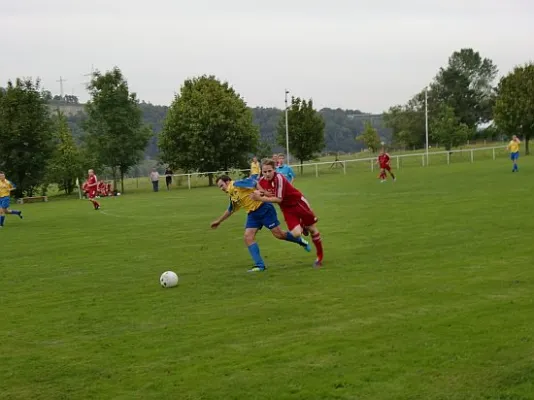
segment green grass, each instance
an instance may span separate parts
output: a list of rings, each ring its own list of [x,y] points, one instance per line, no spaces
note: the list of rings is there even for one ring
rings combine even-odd
[[[533,296],[534,286],[531,204],[532,200],[534,159],[522,157],[520,174],[512,174],[510,162],[501,158],[419,168],[401,168],[397,183],[378,184],[375,172],[352,169],[296,180],[318,214],[327,256],[323,270],[312,269],[313,256],[288,243],[276,241],[267,231],[257,236],[270,271],[258,274],[245,273],[251,265],[242,238],[245,215],[240,212],[213,232],[208,224],[224,210],[228,201],[217,188],[136,193],[102,201],[102,212],[94,212],[86,201],[70,200],[23,205],[24,221],[9,217],[2,232],[2,262],[0,273],[0,398],[5,399],[369,399],[448,399],[521,400],[534,398]],[[181,276],[178,288],[160,289],[158,275],[171,268]]]

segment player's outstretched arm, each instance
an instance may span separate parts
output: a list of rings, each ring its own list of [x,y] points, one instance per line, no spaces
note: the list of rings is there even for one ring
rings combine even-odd
[[[230,217],[233,213],[232,211],[228,210],[226,210],[218,219],[212,222],[210,226],[211,226],[212,229],[216,229],[221,223]]]

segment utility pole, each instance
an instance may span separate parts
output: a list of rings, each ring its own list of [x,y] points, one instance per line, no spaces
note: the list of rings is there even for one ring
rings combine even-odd
[[[63,83],[67,81],[68,80],[64,79],[60,76],[60,80],[55,81],[60,83],[60,93],[62,100],[64,97],[64,88]]]
[[[290,164],[289,143],[289,133],[288,112],[288,96],[289,92],[286,88],[285,93],[285,120],[286,140],[286,158],[288,166]]]

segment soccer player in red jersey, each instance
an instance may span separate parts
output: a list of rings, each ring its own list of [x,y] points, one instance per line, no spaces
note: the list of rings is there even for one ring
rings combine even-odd
[[[382,183],[386,180],[387,176],[386,172],[387,170],[395,182],[396,178],[391,169],[390,162],[391,159],[389,155],[385,150],[386,149],[382,148],[378,157],[377,162],[379,165],[381,170],[380,173],[379,177]]]
[[[97,194],[98,184],[98,180],[96,175],[95,174],[93,168],[88,171],[87,185],[88,197],[89,201],[93,204],[95,210],[98,210],[100,208],[100,204],[95,199],[95,198]]]
[[[323,250],[321,236],[316,224],[318,220],[307,201],[301,192],[297,189],[282,175],[275,171],[276,165],[274,160],[269,160],[262,163],[262,176],[258,183],[259,189],[251,195],[253,199],[271,203],[278,203],[284,216],[288,229],[294,237],[301,237],[304,228],[311,233],[312,240],[316,248],[317,258],[314,264],[317,267],[322,266],[323,258]]]

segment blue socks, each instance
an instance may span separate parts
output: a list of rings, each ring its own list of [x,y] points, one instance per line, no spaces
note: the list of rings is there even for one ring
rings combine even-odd
[[[248,249],[251,256],[254,262],[254,266],[262,268],[266,268],[263,260],[260,254],[260,250],[258,244],[256,243],[251,244],[253,245],[248,246]]]
[[[288,231],[286,234],[286,241],[296,243],[302,246],[305,246],[305,244],[302,239],[301,237],[297,238],[292,235],[291,232]]]
[[[0,217],[0,226],[4,226],[5,216],[3,215],[1,216]]]

